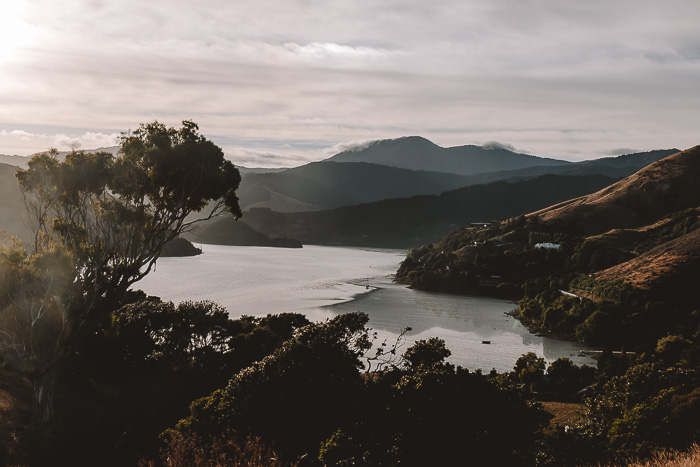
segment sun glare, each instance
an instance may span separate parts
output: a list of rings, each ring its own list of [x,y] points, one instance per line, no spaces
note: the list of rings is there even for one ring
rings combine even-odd
[[[5,63],[17,56],[19,51],[31,42],[33,35],[33,28],[25,21],[26,3],[22,1],[4,1],[0,7],[0,63]]]

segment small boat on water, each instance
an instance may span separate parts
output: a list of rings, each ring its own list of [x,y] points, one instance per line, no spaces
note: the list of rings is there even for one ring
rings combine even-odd
[[[491,344],[491,341],[489,340],[482,340],[482,344]]]

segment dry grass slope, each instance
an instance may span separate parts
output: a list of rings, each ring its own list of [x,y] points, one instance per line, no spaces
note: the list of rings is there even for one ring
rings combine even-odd
[[[624,463],[608,464],[599,465],[598,467],[685,467],[696,467],[700,466],[700,445],[694,444],[689,451],[682,453],[672,451],[660,453],[648,460],[644,461],[639,461],[633,460]]]
[[[661,245],[629,261],[597,273],[595,277],[600,280],[621,280],[637,288],[649,290],[660,281],[673,280],[674,277],[682,275],[684,282],[697,282],[700,278],[700,271],[697,270],[697,266],[700,262],[700,229]]]
[[[696,146],[653,163],[634,174],[614,184],[595,193],[561,203],[531,214],[530,216],[537,215],[541,222],[553,227],[571,225],[580,233],[587,234],[601,233],[614,228],[635,228],[655,221],[664,214],[700,205],[700,192],[697,188],[700,181],[700,146]]]

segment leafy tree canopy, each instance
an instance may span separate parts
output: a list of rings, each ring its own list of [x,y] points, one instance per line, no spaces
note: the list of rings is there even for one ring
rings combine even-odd
[[[235,217],[242,215],[235,192],[241,180],[239,172],[216,145],[200,134],[197,124],[186,120],[178,130],[154,121],[121,136],[121,147],[117,156],[104,152],[71,151],[62,162],[56,150],[35,156],[28,163],[28,168],[16,173],[35,233],[28,257],[45,257],[48,252],[59,249],[68,257],[71,268],[66,286],[42,297],[35,294],[38,307],[48,308],[49,301],[60,304],[53,320],[57,335],[51,351],[31,362],[38,380],[57,369],[65,358],[116,309],[130,286],[150,272],[166,243],[187,229],[195,222],[190,215],[205,208],[210,202],[214,202],[205,217],[212,217],[228,211]],[[50,280],[57,272],[41,272],[44,283],[56,283]],[[51,392],[38,389],[35,395],[40,399]],[[22,259],[28,265],[34,260]]]

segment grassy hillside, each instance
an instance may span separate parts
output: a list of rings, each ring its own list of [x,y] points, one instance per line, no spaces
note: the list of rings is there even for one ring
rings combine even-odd
[[[700,230],[696,230],[680,237],[664,243],[630,260],[596,273],[594,277],[597,281],[620,282],[626,284],[636,289],[652,292],[664,291],[664,295],[672,299],[681,296],[685,299],[692,297],[700,303],[700,290],[697,286],[700,282]]]
[[[531,214],[532,217],[537,217],[540,223],[549,230],[576,233],[600,233],[615,228],[627,228],[636,227],[651,223],[666,215],[684,209],[700,206],[700,192],[697,188],[700,175],[700,145],[692,148],[667,157],[652,164],[630,176],[598,192],[558,204]]]

